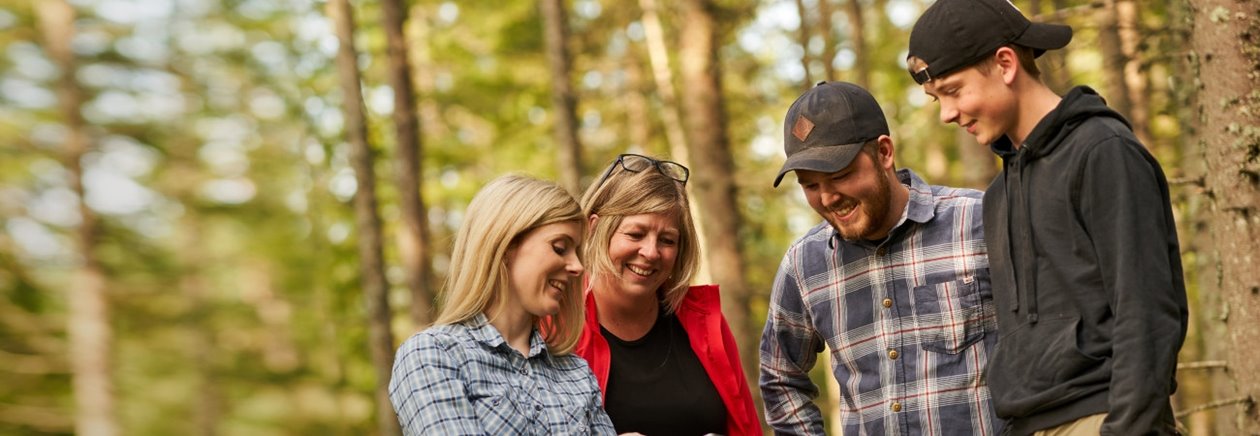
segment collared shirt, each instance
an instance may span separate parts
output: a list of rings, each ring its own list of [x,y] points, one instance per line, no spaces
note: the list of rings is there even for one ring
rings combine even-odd
[[[409,338],[397,352],[389,387],[391,401],[406,435],[596,434],[615,434],[612,424],[602,407],[600,390],[586,362],[576,355],[555,356],[548,353],[546,344],[536,329],[531,333],[529,356],[523,356],[509,345],[484,315],[480,314],[465,323],[434,326]]]
[[[909,189],[909,200],[900,221],[887,238],[877,243],[846,241],[826,222],[818,224],[787,250],[776,276],[760,350],[761,384],[768,424],[778,433],[824,434],[822,415],[812,400],[819,394],[808,374],[825,345],[832,359],[831,371],[840,386],[839,427],[844,434],[889,435],[984,435],[1000,433],[1001,423],[995,416],[982,373],[997,338],[982,225],[981,192],[929,185],[905,168],[897,176]]]

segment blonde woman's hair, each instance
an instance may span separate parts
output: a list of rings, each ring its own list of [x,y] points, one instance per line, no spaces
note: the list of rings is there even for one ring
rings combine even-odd
[[[650,167],[640,172],[627,171],[614,162],[619,167],[612,168],[609,177],[600,185],[593,185],[586,190],[581,201],[583,217],[597,215],[599,218],[589,233],[584,250],[591,284],[599,283],[596,279],[602,275],[617,275],[618,267],[612,263],[609,253],[611,240],[624,218],[633,215],[658,213],[675,218],[679,230],[678,255],[669,278],[663,283],[657,294],[667,313],[672,313],[679,307],[698,268],[698,237],[689,208],[689,200],[683,184]]]
[[[464,218],[456,236],[447,279],[443,288],[441,309],[434,324],[452,324],[464,322],[492,307],[503,309],[509,290],[509,277],[505,258],[509,249],[519,242],[521,236],[536,228],[554,223],[573,222],[578,223],[579,235],[585,234],[585,220],[574,197],[556,184],[521,175],[506,175],[491,181],[476,194],[465,211]],[[561,299],[559,312],[540,321],[537,326],[546,342],[550,353],[557,355],[569,354],[576,347],[584,321],[584,302],[580,277],[570,277],[566,295]],[[582,240],[575,249],[580,257]]]

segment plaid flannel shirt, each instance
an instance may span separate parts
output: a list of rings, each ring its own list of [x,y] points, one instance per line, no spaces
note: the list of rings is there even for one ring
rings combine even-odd
[[[826,221],[816,226],[789,248],[776,275],[760,350],[761,385],[768,423],[777,433],[824,434],[821,411],[812,401],[819,392],[808,376],[825,344],[832,359],[831,372],[839,384],[838,427],[845,435],[998,435],[1003,424],[995,415],[982,374],[997,337],[982,224],[981,191],[930,186],[906,168],[897,175],[909,189],[909,201],[901,219],[888,238],[878,244],[843,240]]]
[[[525,357],[508,345],[498,331],[481,314],[462,324],[435,326],[413,336],[404,343],[397,352],[389,386],[390,398],[406,435],[460,435],[615,434],[614,427],[603,409],[600,390],[585,360],[573,354],[558,356],[551,355],[537,330],[531,335],[529,356]]]

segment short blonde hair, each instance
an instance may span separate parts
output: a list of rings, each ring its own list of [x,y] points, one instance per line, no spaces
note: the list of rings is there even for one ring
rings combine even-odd
[[[596,278],[602,274],[616,274],[617,268],[613,263],[609,254],[611,240],[624,218],[628,216],[659,213],[676,218],[679,232],[678,254],[670,276],[657,292],[667,313],[673,313],[681,303],[698,268],[699,260],[698,237],[689,208],[689,200],[683,184],[652,168],[637,172],[627,171],[623,168],[611,168],[610,176],[600,185],[593,185],[586,190],[581,201],[583,216],[588,218],[596,214],[599,218],[590,232],[585,249],[585,257],[589,262],[587,269],[591,283],[596,283]]]
[[[465,211],[464,218],[456,236],[447,279],[443,291],[441,308],[435,324],[454,324],[469,320],[491,307],[504,308],[509,286],[509,276],[506,264],[506,253],[519,242],[519,238],[533,229],[553,223],[574,222],[578,224],[579,237],[585,233],[585,220],[574,197],[556,184],[521,175],[506,175],[491,181],[476,194]],[[571,276],[567,293],[562,299],[559,312],[536,324],[553,355],[569,354],[576,347],[584,321],[581,278]],[[581,255],[581,240],[575,248]]]

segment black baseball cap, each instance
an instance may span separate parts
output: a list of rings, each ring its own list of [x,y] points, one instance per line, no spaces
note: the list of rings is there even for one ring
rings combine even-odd
[[[802,169],[829,173],[844,170],[866,143],[890,132],[883,112],[873,96],[864,89],[854,84],[845,82],[821,82],[802,95],[789,107],[784,123],[784,147],[786,159],[773,184],[777,187],[787,172]]]
[[[1033,49],[1034,58],[1048,50],[1062,48],[1068,44],[1072,37],[1072,29],[1065,25],[1031,22],[1008,0],[937,0],[919,18],[911,31],[908,55],[922,60],[927,66],[911,73],[917,83],[921,85],[934,78],[944,76],[958,69],[976,64],[1005,44],[1015,44]]]

